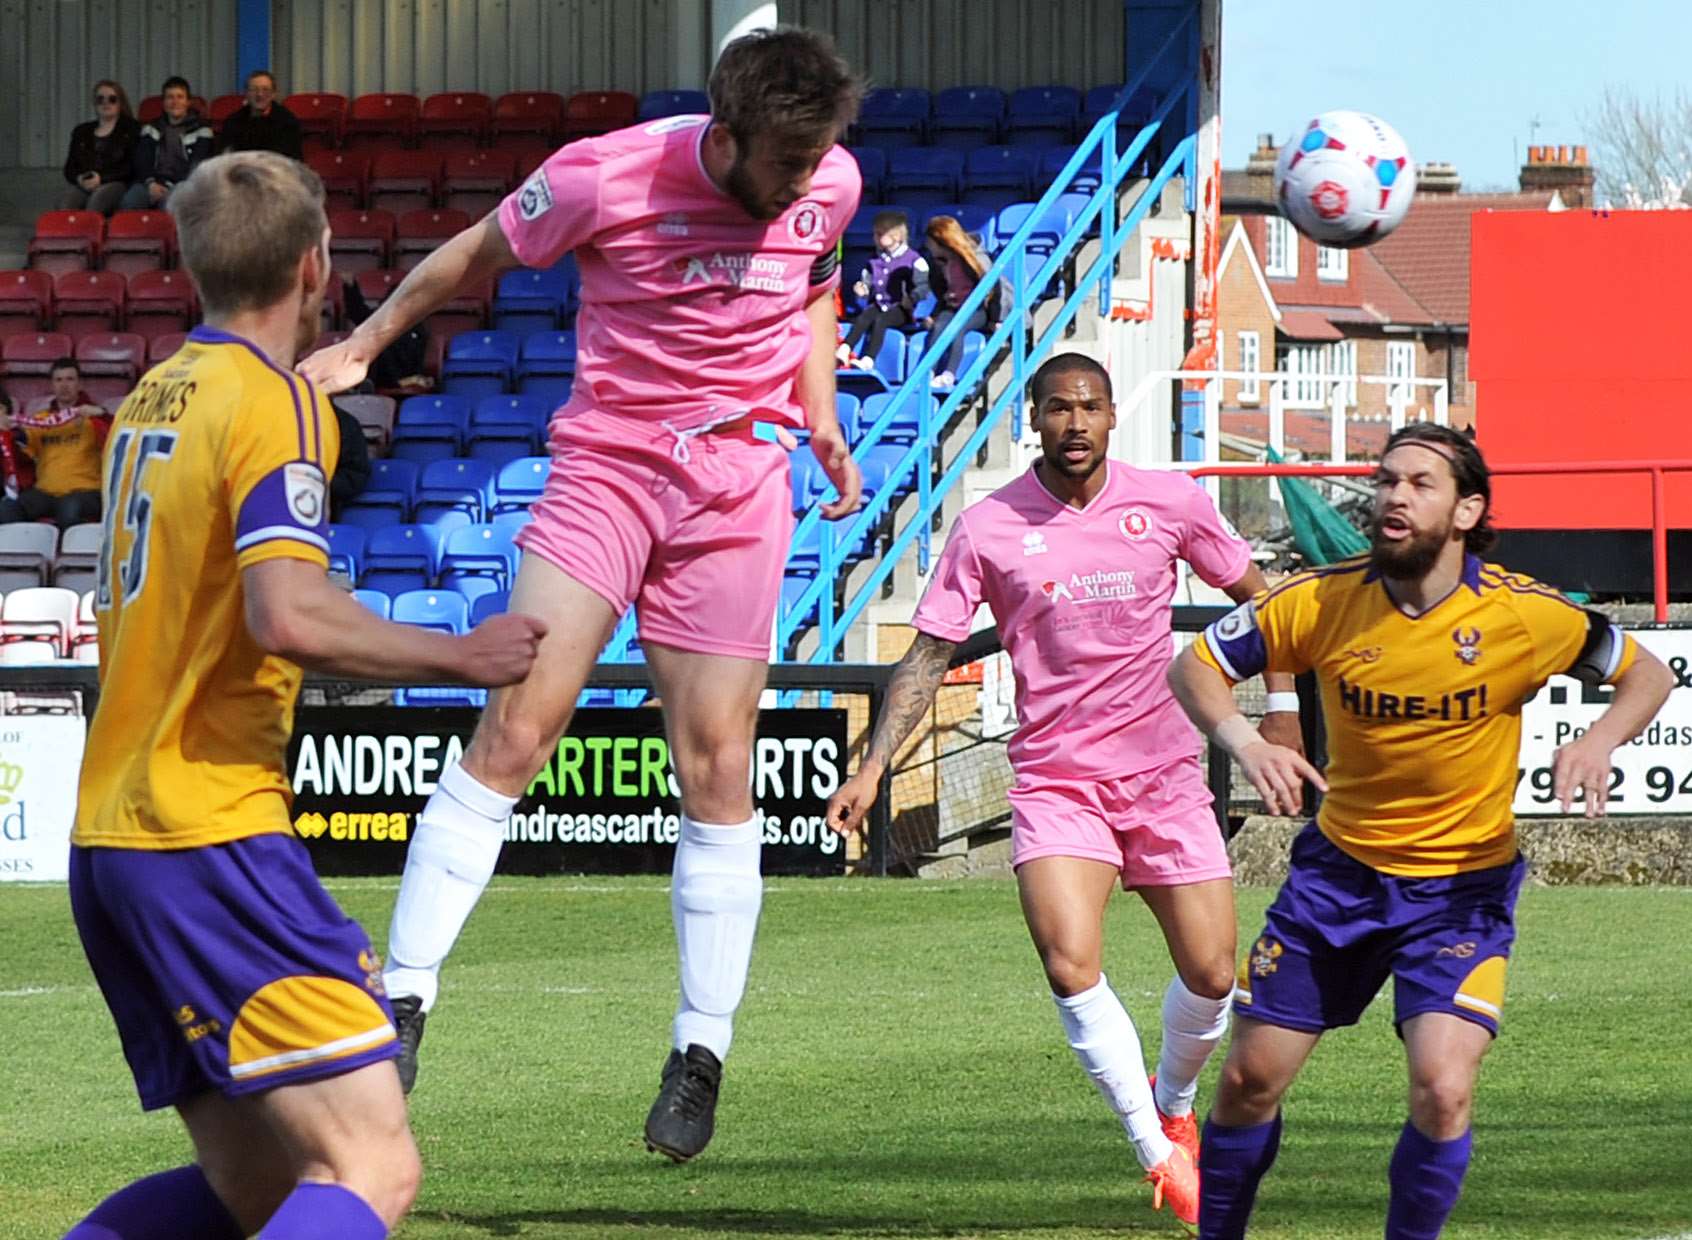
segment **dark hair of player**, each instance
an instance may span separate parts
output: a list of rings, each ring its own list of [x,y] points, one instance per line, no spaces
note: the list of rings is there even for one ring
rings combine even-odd
[[[1112,386],[1108,371],[1100,363],[1085,354],[1071,352],[1054,355],[1037,369],[1030,382],[1030,400],[1037,410],[1051,383],[1059,376],[1076,372],[1082,372],[1094,375],[1102,385],[1107,398],[1112,397]]]
[[[326,227],[323,184],[317,173],[302,163],[268,151],[242,151],[215,157],[202,164],[169,198],[168,209],[177,222],[183,265],[188,269],[208,313],[220,315],[272,306],[290,292],[302,255],[320,246]]]
[[[1427,447],[1446,459],[1455,480],[1459,498],[1480,495],[1485,504],[1481,518],[1474,528],[1464,533],[1465,550],[1472,554],[1483,555],[1496,544],[1497,535],[1491,524],[1491,494],[1490,471],[1472,436],[1450,427],[1428,422],[1419,422],[1406,425],[1390,437],[1382,453],[1383,458],[1397,447],[1415,445]]]
[[[791,26],[755,30],[727,44],[710,75],[708,90],[712,117],[743,146],[759,133],[776,133],[818,146],[838,140],[856,116],[864,85],[841,58],[828,36]]]

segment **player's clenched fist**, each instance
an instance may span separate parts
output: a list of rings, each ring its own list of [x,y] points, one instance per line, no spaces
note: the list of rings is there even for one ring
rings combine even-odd
[[[525,678],[536,657],[540,642],[547,633],[547,625],[536,617],[520,613],[505,613],[487,619],[463,639],[465,645],[464,676],[467,684],[485,687],[499,687],[519,682]]]
[[[370,362],[353,340],[349,339],[324,348],[301,360],[296,370],[326,394],[330,395],[351,389],[363,381],[367,374]]]
[[[849,835],[857,830],[878,796],[880,771],[866,764],[840,787],[829,801],[826,813],[826,820],[829,827],[841,835]]]

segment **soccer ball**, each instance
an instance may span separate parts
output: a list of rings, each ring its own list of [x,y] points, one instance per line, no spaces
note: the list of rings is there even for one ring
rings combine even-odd
[[[1276,202],[1298,231],[1325,246],[1348,248],[1368,245],[1387,235],[1403,220],[1415,193],[1416,172],[1406,145],[1396,130],[1372,115],[1353,111],[1328,111],[1317,116],[1281,148],[1273,177]]]

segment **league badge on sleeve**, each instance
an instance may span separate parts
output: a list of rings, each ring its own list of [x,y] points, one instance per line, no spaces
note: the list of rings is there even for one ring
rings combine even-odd
[[[554,204],[547,177],[544,169],[537,169],[524,184],[519,192],[518,207],[520,218],[525,221],[533,221],[551,209]]]
[[[290,515],[302,526],[316,526],[324,519],[326,488],[324,473],[316,466],[307,462],[293,462],[284,467],[284,489]]]

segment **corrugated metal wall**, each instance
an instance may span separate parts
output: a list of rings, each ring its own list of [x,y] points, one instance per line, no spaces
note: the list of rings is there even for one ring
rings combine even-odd
[[[1119,0],[879,0],[779,0],[780,20],[831,32],[849,62],[866,72],[874,85],[938,89],[963,85],[990,84],[1007,90],[1031,85],[1060,84],[1083,88],[1122,81],[1125,61],[1125,5]]]
[[[426,94],[460,88],[496,95],[510,90],[547,89],[566,94],[580,90],[623,89],[639,94],[650,89],[703,84],[675,81],[678,49],[684,39],[700,45],[707,37],[704,6],[673,0],[274,0],[273,39],[275,68],[284,91],[330,90],[351,95],[383,91]]]
[[[122,82],[133,104],[154,93],[165,78],[175,73],[187,77],[196,92],[208,98],[235,90],[236,60],[235,4],[228,0],[0,0],[0,166],[53,167],[63,163],[73,125],[93,117],[92,84],[106,76]]]

